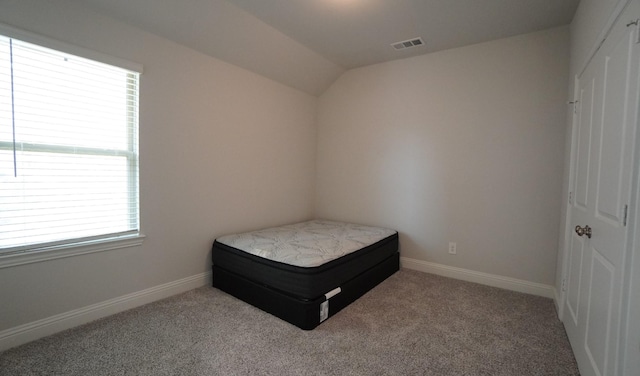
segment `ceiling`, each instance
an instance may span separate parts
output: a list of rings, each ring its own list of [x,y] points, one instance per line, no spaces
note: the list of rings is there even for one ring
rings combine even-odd
[[[577,7],[579,0],[227,0],[343,67],[349,69],[411,56],[537,31],[570,23]],[[423,47],[400,51],[391,48],[391,43],[407,40],[415,37],[422,37],[426,43]]]
[[[382,62],[439,51],[564,25],[570,23],[580,0],[188,0],[74,0],[90,7],[96,11],[130,24],[314,95],[319,95],[345,70]],[[391,43],[421,37],[425,45],[396,51]]]

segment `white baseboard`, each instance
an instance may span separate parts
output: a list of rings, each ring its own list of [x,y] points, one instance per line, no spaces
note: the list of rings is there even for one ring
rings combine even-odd
[[[119,297],[15,327],[0,332],[0,352],[13,347],[74,327],[117,313],[196,288],[211,284],[211,271],[185,278]],[[401,266],[405,268],[486,285],[550,298],[559,299],[553,286],[459,268],[407,258],[401,256]]]
[[[16,346],[101,318],[130,309],[200,287],[211,283],[212,275],[211,271],[160,285],[88,306],[63,313],[5,330],[0,332],[0,352]]]
[[[491,274],[455,267],[439,264],[404,257],[400,257],[401,267],[409,269],[476,283],[529,294],[551,298],[555,297],[553,286],[507,277]]]

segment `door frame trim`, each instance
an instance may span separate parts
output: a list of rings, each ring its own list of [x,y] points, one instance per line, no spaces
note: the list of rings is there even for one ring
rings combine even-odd
[[[569,168],[568,177],[567,190],[564,197],[566,199],[565,212],[565,218],[564,229],[562,235],[562,251],[561,280],[559,292],[559,301],[556,302],[559,320],[564,321],[564,313],[566,298],[566,287],[568,270],[569,244],[571,237],[571,219],[572,221],[571,207],[573,199],[570,202],[569,197],[575,191],[574,186],[575,162],[577,150],[576,144],[577,138],[576,122],[578,115],[573,109],[575,105],[570,107],[569,111],[574,111],[571,115]],[[575,102],[579,95],[579,76],[575,74],[574,79],[572,101]]]
[[[624,375],[626,370],[631,370],[631,359],[637,357],[640,335],[640,324],[635,321],[635,328],[632,318],[637,316],[640,312],[640,289],[637,282],[640,278],[640,253],[635,247],[640,244],[640,198],[640,149],[640,113],[637,118],[635,147],[633,184],[629,210],[628,231],[629,244],[625,261],[625,280],[622,291],[621,332],[619,344],[621,350],[618,359],[619,373]],[[634,290],[634,280],[636,286]]]
[[[640,324],[632,320],[640,311],[640,289],[637,282],[640,277],[640,253],[637,248],[640,243],[640,94],[639,92],[635,110],[635,146],[633,158],[631,186],[627,225],[627,247],[624,262],[620,322],[620,337],[618,345],[620,350],[617,359],[617,373],[621,375],[631,368],[630,358],[636,359],[640,343]],[[638,86],[640,86],[640,72],[637,72],[638,76]],[[640,33],[640,25],[637,25],[638,33]],[[634,281],[636,281],[634,290]]]

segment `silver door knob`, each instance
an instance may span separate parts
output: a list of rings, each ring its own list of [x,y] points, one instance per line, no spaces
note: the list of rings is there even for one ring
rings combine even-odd
[[[583,227],[582,227],[578,225],[578,226],[575,227],[575,231],[578,236],[582,236],[585,235],[589,238],[591,238],[592,234],[592,229],[587,225]]]

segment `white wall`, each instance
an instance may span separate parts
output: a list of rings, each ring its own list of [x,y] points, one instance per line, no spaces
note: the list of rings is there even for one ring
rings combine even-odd
[[[319,107],[316,210],[317,216],[393,227],[401,233],[401,256],[409,258],[550,285],[554,283],[558,241],[567,91],[569,37],[568,28],[564,27],[348,71],[321,96]],[[458,255],[448,255],[448,241],[457,241]]]
[[[142,246],[8,268],[0,269],[0,331],[9,328],[208,271],[210,267],[210,248],[214,237],[227,233],[306,219],[312,217],[315,172],[316,118],[316,98],[218,60],[96,14],[63,0],[5,0],[0,3],[0,22],[144,65],[144,73],[141,79],[140,117],[140,176],[142,229],[147,238]]]

